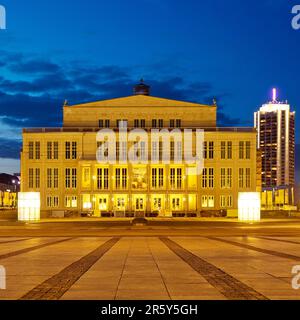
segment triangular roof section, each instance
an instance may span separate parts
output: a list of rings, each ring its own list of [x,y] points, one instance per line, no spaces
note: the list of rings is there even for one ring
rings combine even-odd
[[[72,108],[76,108],[105,107],[213,107],[214,105],[210,106],[196,103],[182,101],[162,98],[152,96],[140,95],[135,95],[131,96],[98,101],[70,106],[68,106]]]

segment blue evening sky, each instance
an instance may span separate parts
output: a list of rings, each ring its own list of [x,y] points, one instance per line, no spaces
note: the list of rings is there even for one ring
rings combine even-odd
[[[278,87],[281,100],[288,99],[295,111],[300,105],[299,83],[300,67],[300,32],[291,28],[292,8],[298,1],[280,0],[241,1],[235,0],[138,0],[48,0],[0,0],[7,10],[7,31],[0,30],[0,171],[19,171],[17,160],[20,146],[20,131],[21,127],[44,126],[59,126],[61,122],[61,105],[66,98],[70,104],[131,94],[133,85],[142,77],[152,86],[152,95],[208,103],[216,96],[220,108],[218,116],[220,126],[253,126],[253,112],[263,103],[270,99],[271,87]],[[300,120],[298,112],[296,137],[299,145]]]

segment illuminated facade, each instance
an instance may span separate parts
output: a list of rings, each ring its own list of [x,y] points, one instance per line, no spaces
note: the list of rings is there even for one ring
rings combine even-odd
[[[159,98],[150,96],[148,87],[142,83],[135,88],[135,94],[131,96],[70,106],[66,104],[63,109],[63,128],[40,128],[23,130],[23,147],[21,158],[22,181],[21,186],[22,192],[41,192],[41,211],[67,210],[82,212],[92,211],[94,215],[132,216],[137,214],[156,215],[194,215],[206,211],[237,210],[239,192],[257,192],[256,159],[256,132],[254,128],[217,128],[216,123],[217,105],[206,105]],[[149,141],[147,148],[151,152],[156,148],[159,159],[158,163],[121,163],[120,156],[124,149],[132,148],[137,142],[129,139],[125,143],[125,147],[120,146],[120,142],[115,142],[116,163],[100,164],[97,160],[96,153],[102,142],[96,140],[99,129],[112,129],[118,137],[120,123],[125,123],[129,132],[134,128],[143,128],[149,136],[152,128],[174,130],[193,129],[193,134],[196,129],[204,129],[204,140],[203,151],[205,167],[201,175],[193,174],[194,166],[187,163],[178,163],[174,161],[174,149],[183,153],[184,145],[177,145],[171,136],[169,143],[170,162],[165,164],[161,156],[163,143],[154,144]],[[193,144],[193,152],[197,148]]]
[[[273,99],[268,103],[263,105],[260,109],[254,116],[255,127],[257,128],[257,146],[261,155],[261,171],[262,189],[268,191],[273,188],[278,193],[285,188],[287,196],[283,196],[283,205],[294,204],[295,169],[295,112],[292,112],[289,104],[277,101],[276,89],[273,89]],[[264,204],[269,207],[272,202],[276,203],[274,195],[267,200],[262,199]]]

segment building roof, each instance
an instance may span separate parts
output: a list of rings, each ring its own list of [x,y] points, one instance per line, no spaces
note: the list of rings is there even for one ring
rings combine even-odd
[[[150,96],[144,95],[135,95],[131,96],[98,101],[70,106],[66,106],[64,107],[76,108],[105,107],[163,107],[217,107],[214,105],[206,105],[195,103],[183,101],[168,99]]]

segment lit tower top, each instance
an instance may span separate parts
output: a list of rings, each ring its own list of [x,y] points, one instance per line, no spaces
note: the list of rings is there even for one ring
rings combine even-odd
[[[145,84],[143,79],[141,79],[139,84],[135,85],[134,88],[134,94],[137,95],[145,95],[149,96],[150,94],[150,86],[149,86]]]
[[[272,93],[273,100],[271,101],[276,102],[277,100],[277,89],[275,88],[273,88]]]

